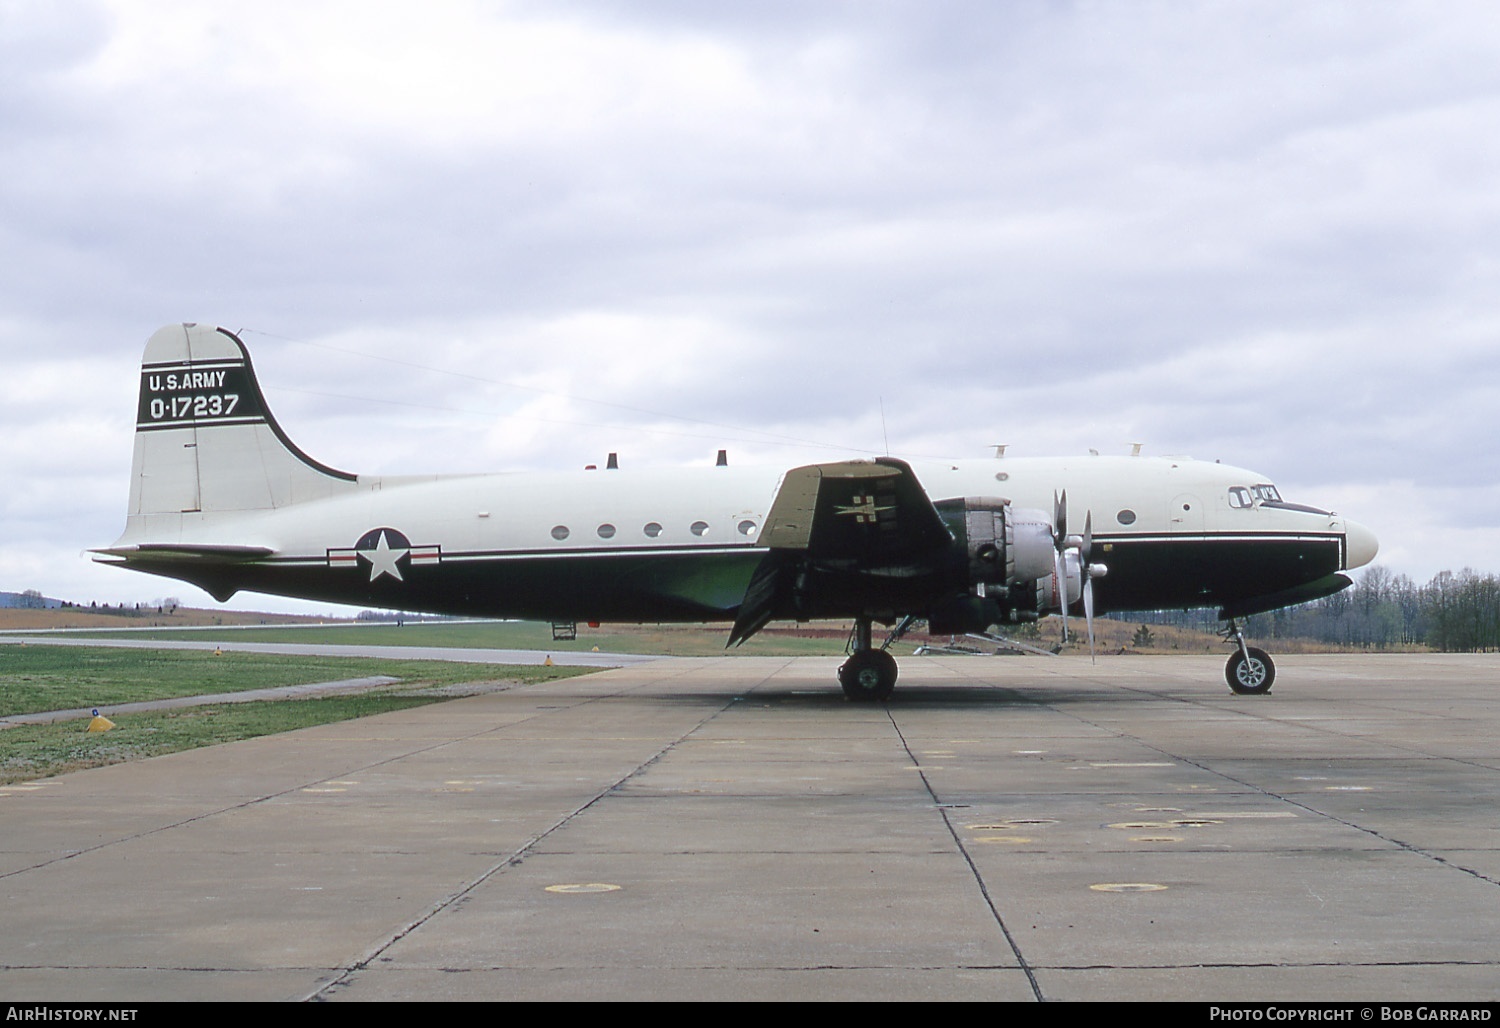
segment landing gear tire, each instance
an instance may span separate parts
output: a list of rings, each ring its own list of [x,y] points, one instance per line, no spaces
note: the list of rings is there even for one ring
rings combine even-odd
[[[1225,671],[1226,679],[1232,691],[1242,695],[1257,695],[1269,693],[1275,677],[1275,666],[1269,655],[1264,650],[1254,647],[1248,647],[1248,661],[1244,652],[1238,649],[1230,656]]]
[[[855,702],[883,702],[889,698],[895,687],[898,671],[895,659],[887,651],[871,649],[856,651],[840,668],[838,674],[840,683],[847,698]]]

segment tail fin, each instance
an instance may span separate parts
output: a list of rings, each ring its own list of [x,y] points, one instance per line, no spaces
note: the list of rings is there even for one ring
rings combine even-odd
[[[356,475],[331,469],[308,457],[287,438],[271,414],[259,388],[248,353],[239,338],[225,329],[187,323],[161,328],[147,342],[142,365],[130,496],[128,536],[176,536],[187,516],[272,509],[338,494],[357,487]]]

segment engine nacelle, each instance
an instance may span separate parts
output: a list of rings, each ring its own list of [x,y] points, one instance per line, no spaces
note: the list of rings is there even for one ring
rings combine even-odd
[[[1004,589],[1052,574],[1054,547],[1052,525],[1043,512],[1014,507],[1007,500],[980,497],[963,499],[964,539],[967,551],[970,585]]]
[[[1050,609],[1057,609],[1047,588],[1055,577],[1056,544],[1052,522],[1043,511],[1015,507],[1006,500],[984,496],[940,501],[937,506],[964,549],[967,595],[956,596],[936,606],[929,614],[930,630],[940,634],[983,631],[993,624],[1035,620]],[[1071,598],[1076,599],[1079,591],[1075,581]]]

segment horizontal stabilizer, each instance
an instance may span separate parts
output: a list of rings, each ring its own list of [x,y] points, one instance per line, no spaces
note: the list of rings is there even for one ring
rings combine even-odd
[[[218,563],[238,563],[270,556],[276,551],[264,546],[204,544],[140,544],[94,549],[89,552],[128,561],[135,557],[154,561],[173,560]]]

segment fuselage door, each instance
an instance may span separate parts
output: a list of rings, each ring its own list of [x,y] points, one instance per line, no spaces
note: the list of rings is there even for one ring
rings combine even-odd
[[[1172,501],[1168,513],[1169,531],[1176,533],[1202,533],[1205,529],[1205,521],[1204,506],[1197,495],[1184,493],[1176,496]]]

